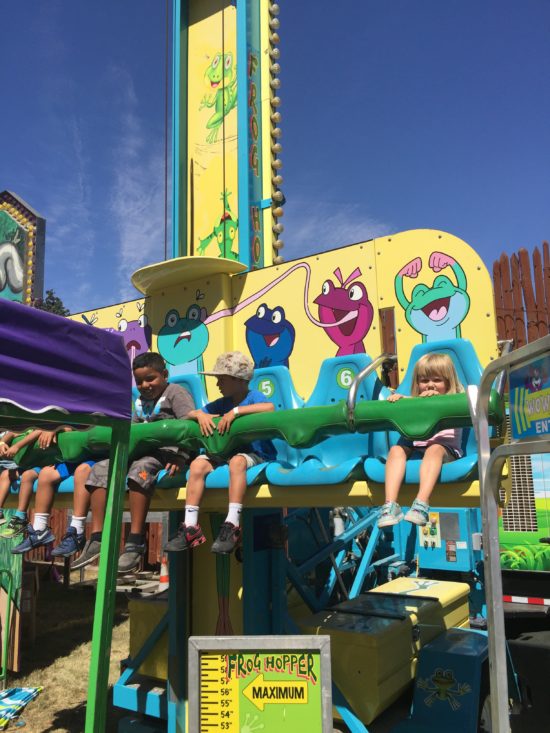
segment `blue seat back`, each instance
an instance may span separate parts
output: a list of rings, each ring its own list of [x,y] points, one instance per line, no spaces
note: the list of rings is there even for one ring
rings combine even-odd
[[[457,338],[443,341],[418,344],[412,350],[406,374],[396,391],[405,394],[411,395],[413,375],[415,365],[422,356],[431,353],[440,353],[447,354],[453,361],[459,379],[463,386],[474,385],[479,385],[483,370],[473,346],[469,340]]]
[[[402,394],[410,395],[412,390],[414,367],[418,360],[423,356],[430,353],[440,353],[447,354],[453,361],[459,380],[465,388],[470,385],[479,385],[483,369],[472,343],[468,340],[459,338],[418,344],[412,350],[406,374],[396,391]],[[462,447],[465,456],[477,451],[477,443],[474,429],[467,428],[462,431]],[[393,431],[388,438],[391,445],[395,444],[399,438],[399,433]]]
[[[322,362],[315,388],[306,403],[306,407],[330,405],[346,399],[353,380],[373,360],[366,354],[355,354],[353,355],[328,358]],[[373,445],[378,439],[377,433],[367,434],[352,433],[329,437],[307,450],[306,457],[316,457],[326,465],[337,465],[347,460],[373,454]],[[357,393],[357,402],[364,400],[377,400],[390,393],[373,371],[361,384]]]
[[[346,400],[352,383],[359,372],[371,363],[372,359],[366,354],[355,354],[347,356],[334,357],[326,359],[322,362],[315,387],[306,403],[307,407],[333,404],[341,400]],[[385,389],[375,373],[373,373],[362,382],[357,394],[357,401],[376,399],[380,397],[381,392]]]
[[[281,365],[256,369],[253,377],[250,383],[250,387],[259,391],[269,400],[273,402],[276,410],[287,409],[291,409],[303,406],[304,401],[297,393],[295,388],[289,371],[287,367]]]
[[[296,392],[289,369],[284,365],[275,366],[256,369],[250,383],[250,387],[259,391],[270,401],[274,404],[275,410],[299,409],[304,405],[304,401]],[[299,458],[299,452],[281,439],[272,439],[277,455],[277,461],[287,465],[297,465]]]
[[[181,374],[169,378],[169,382],[175,384],[179,385],[187,390],[192,396],[196,408],[201,408],[209,401],[205,390],[203,380],[199,374]]]

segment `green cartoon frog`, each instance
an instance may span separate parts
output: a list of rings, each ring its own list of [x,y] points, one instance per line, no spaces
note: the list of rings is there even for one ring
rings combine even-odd
[[[416,257],[405,265],[398,273],[395,279],[395,289],[397,300],[404,310],[406,319],[410,326],[422,335],[422,342],[458,338],[462,335],[460,326],[469,311],[470,297],[466,291],[467,281],[464,271],[460,265],[452,256],[439,252],[433,252],[429,259],[429,267],[435,274],[450,266],[457,280],[456,286],[447,275],[437,275],[431,286],[421,283],[415,286],[412,292],[410,302],[405,295],[403,284],[404,277],[417,278],[422,268],[422,261],[420,257]]]
[[[233,60],[233,55],[230,51],[225,53],[217,52],[205,72],[204,77],[211,91],[203,96],[198,110],[205,108],[214,108],[214,113],[206,123],[206,127],[210,131],[205,139],[209,144],[217,141],[218,133],[224,118],[236,106],[237,98],[237,82],[236,67]]]
[[[219,251],[219,256],[235,260],[238,260],[238,253],[233,251],[232,247],[238,231],[238,219],[235,219],[231,210],[229,203],[230,192],[226,190],[220,197],[223,202],[224,208],[224,213],[220,220],[219,224],[215,225],[211,233],[204,238],[199,240],[199,244],[197,251],[199,255],[204,255],[207,248],[213,239],[217,240]]]

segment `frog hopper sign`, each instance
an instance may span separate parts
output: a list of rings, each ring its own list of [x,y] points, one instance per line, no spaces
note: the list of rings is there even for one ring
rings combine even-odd
[[[510,413],[513,439],[518,440],[528,438],[547,438],[550,433],[550,357],[545,356],[536,358],[530,362],[510,371]]]
[[[332,711],[330,677],[330,638],[325,636],[249,637],[191,637],[189,641],[189,714],[190,730],[199,733],[226,731],[230,733],[266,733],[282,731],[290,733],[326,733],[332,730]]]

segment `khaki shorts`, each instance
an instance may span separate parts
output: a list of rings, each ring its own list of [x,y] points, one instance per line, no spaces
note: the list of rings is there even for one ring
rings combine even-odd
[[[248,469],[265,462],[265,458],[263,458],[257,454],[253,453],[244,453],[236,453],[235,455],[244,457],[246,462],[246,468]],[[215,468],[225,465],[229,462],[217,456],[211,456],[207,454],[201,454],[196,458],[208,460]]]
[[[171,451],[158,450],[154,455],[142,457],[131,463],[126,478],[137,484],[144,493],[151,493],[158,475],[168,463],[175,463],[181,471],[188,465],[189,459],[188,455],[176,454]],[[95,463],[86,483],[86,488],[90,490],[107,487],[109,467],[109,458]]]

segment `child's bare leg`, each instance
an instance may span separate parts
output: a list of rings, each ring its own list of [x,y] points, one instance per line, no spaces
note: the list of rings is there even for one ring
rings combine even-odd
[[[61,479],[59,472],[52,466],[48,466],[41,469],[38,478],[38,484],[35,503],[35,514],[50,515],[55,497],[55,490]]]
[[[92,514],[91,531],[94,533],[102,532],[104,523],[107,491],[105,487],[90,487],[90,506]]]
[[[229,502],[241,504],[243,503],[246,490],[246,476],[247,462],[243,455],[237,455],[232,457],[229,461],[230,482],[229,483]]]
[[[18,498],[18,504],[17,511],[27,514],[32,497],[34,484],[39,475],[34,469],[28,469],[22,474],[20,480],[20,486]]]
[[[406,462],[412,451],[409,447],[398,445],[393,445],[390,450],[386,461],[385,478],[385,502],[396,502],[405,475],[406,467]]]
[[[207,458],[196,458],[191,462],[189,477],[187,482],[185,514],[184,522],[180,526],[177,535],[169,540],[164,549],[169,552],[180,552],[198,546],[206,541],[198,522],[199,509],[204,491],[206,476],[215,469]]]
[[[219,554],[228,554],[232,552],[239,543],[241,536],[240,522],[243,502],[246,490],[246,479],[247,459],[242,455],[237,455],[232,457],[229,461],[230,482],[229,483],[229,504],[227,517],[221,527],[218,536],[212,546],[212,552]]]
[[[90,507],[90,493],[86,487],[86,483],[88,479],[92,469],[87,463],[82,463],[76,469],[74,475],[74,485],[73,508],[74,516],[79,517],[86,517]]]
[[[5,469],[0,476],[0,508],[2,508],[9,494],[11,482],[10,473],[9,469]]]
[[[129,494],[129,505],[131,520],[130,534],[144,535],[146,519],[149,509],[151,498],[150,491],[146,491],[138,484],[130,479],[128,480]]]
[[[447,454],[447,449],[443,446],[438,444],[434,444],[427,447],[420,467],[420,477],[419,490],[417,499],[429,505],[430,497],[439,478],[443,462]]]
[[[145,524],[151,498],[151,487],[144,487],[131,478],[128,478],[129,496],[129,505],[131,517],[131,524],[130,531],[126,539],[124,550],[118,559],[118,572],[129,572],[138,567],[146,551],[145,536]]]
[[[36,547],[52,544],[55,539],[48,525],[51,511],[55,496],[55,489],[61,480],[61,476],[57,470],[52,466],[48,466],[41,469],[38,478],[38,485],[35,503],[35,511],[32,524],[32,529],[28,528],[27,533],[27,537],[18,545],[10,550],[14,554],[22,554]]]
[[[215,470],[209,460],[201,458],[195,458],[190,465],[190,474],[187,482],[186,501],[186,505],[199,507],[204,493],[206,475]]]

